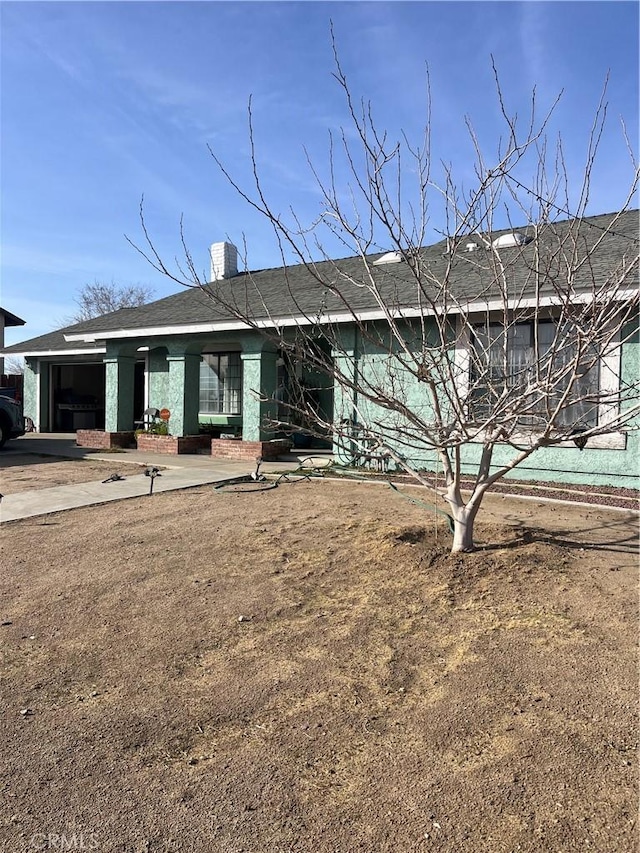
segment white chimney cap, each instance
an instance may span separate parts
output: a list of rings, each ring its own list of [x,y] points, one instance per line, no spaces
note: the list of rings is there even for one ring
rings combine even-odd
[[[237,249],[235,245],[229,242],[219,242],[211,245],[210,250],[211,272],[211,281],[216,281],[230,278],[236,276],[238,272],[237,265]]]

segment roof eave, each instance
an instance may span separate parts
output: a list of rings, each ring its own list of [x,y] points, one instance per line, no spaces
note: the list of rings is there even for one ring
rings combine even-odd
[[[0,312],[4,318],[4,323],[5,327],[9,327],[22,326],[26,325],[26,321],[10,312],[5,309],[0,308]]]
[[[35,357],[39,358],[60,356],[83,355],[101,355],[106,353],[106,347],[101,347],[83,348],[79,347],[70,349],[56,349],[34,350],[30,349],[20,350],[16,350],[14,347],[19,345],[14,345],[8,353],[6,350],[0,350],[0,356],[4,356]]]
[[[64,336],[66,341],[92,343],[99,341],[216,333],[302,326],[318,323],[318,316],[291,315],[259,319],[249,324],[240,320],[147,327],[79,333]],[[410,306],[387,310],[375,309],[364,311],[326,313],[319,318],[322,323],[336,324],[382,320],[390,314],[394,317],[407,319],[433,315],[434,311],[428,307]],[[552,294],[541,298],[535,297],[514,299],[514,308],[554,307],[564,304],[566,298]],[[502,298],[471,301],[464,305],[465,314],[499,310],[505,307]],[[627,288],[614,294],[617,301],[623,302],[637,295],[637,288]],[[575,295],[574,304],[587,304],[594,299],[591,291]],[[448,314],[456,315],[461,313],[462,307],[450,306]]]

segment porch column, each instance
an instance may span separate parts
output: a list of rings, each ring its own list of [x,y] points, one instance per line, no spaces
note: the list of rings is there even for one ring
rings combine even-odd
[[[273,437],[273,428],[269,429],[264,426],[265,419],[276,417],[276,404],[274,398],[277,385],[277,353],[266,350],[250,350],[241,352],[243,371],[243,406],[242,410],[243,424],[242,437],[244,441],[257,441],[268,440]]]
[[[339,436],[341,422],[347,420],[355,420],[355,405],[357,401],[357,391],[342,387],[336,378],[334,382],[334,409],[333,414],[334,422],[338,427],[334,432],[333,450],[334,456],[342,461],[349,461],[349,442]],[[344,345],[339,349],[332,349],[332,356],[336,372],[355,384],[357,379],[358,357],[355,328],[340,330]]]
[[[169,429],[170,435],[177,436],[197,435],[199,431],[199,397],[200,367],[201,357],[199,353],[168,351],[167,360],[169,366],[167,403],[167,407],[170,411]]]
[[[116,432],[132,430],[134,426],[134,376],[135,356],[131,354],[107,353],[104,359],[105,367],[105,432]]]
[[[50,385],[49,381],[50,367],[48,363],[36,358],[26,358],[25,363],[23,395],[23,407],[24,415],[30,417],[33,421],[36,432],[47,432],[51,431],[49,420]]]

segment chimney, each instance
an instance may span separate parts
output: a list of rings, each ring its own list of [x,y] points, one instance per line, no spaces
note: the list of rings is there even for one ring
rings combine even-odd
[[[211,281],[231,278],[238,274],[237,263],[237,250],[236,246],[229,242],[219,242],[211,245],[210,250],[211,272]]]

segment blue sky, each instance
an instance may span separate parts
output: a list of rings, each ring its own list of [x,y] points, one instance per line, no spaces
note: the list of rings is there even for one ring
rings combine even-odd
[[[471,181],[471,153],[463,117],[470,116],[483,146],[495,143],[498,117],[489,56],[493,53],[503,82],[508,107],[525,115],[534,84],[541,107],[549,106],[560,89],[565,90],[550,132],[562,131],[570,176],[579,174],[591,122],[607,71],[609,116],[599,168],[593,177],[589,213],[614,211],[623,201],[632,170],[619,127],[622,116],[638,153],[638,3],[624,2],[17,2],[1,2],[1,305],[27,321],[26,327],[6,330],[6,345],[52,330],[74,311],[74,298],[85,283],[97,281],[152,285],[157,299],[179,288],[153,271],[124,239],[141,240],[138,211],[143,193],[148,227],[162,255],[170,259],[180,253],[179,222],[183,214],[186,237],[198,268],[208,268],[208,244],[228,238],[240,245],[246,237],[249,265],[255,269],[281,264],[271,228],[240,199],[211,161],[208,144],[241,182],[249,181],[247,102],[252,95],[258,157],[265,187],[276,211],[293,206],[305,222],[320,212],[320,197],[307,165],[304,146],[322,169],[326,163],[328,134],[347,123],[343,97],[334,80],[329,24],[333,20],[341,60],[355,95],[372,100],[378,123],[396,137],[403,131],[420,141],[425,115],[425,64],[429,63],[433,106],[433,154],[447,160],[464,180]]]

